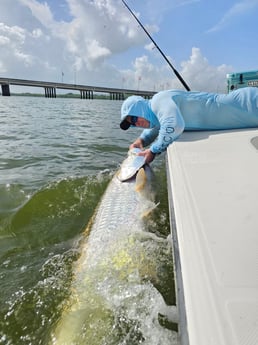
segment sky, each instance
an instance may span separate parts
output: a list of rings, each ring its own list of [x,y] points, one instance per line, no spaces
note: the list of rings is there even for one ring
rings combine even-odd
[[[130,13],[121,0],[0,0],[0,77],[4,77],[109,87],[158,91],[166,89],[184,89],[171,68],[146,34]],[[219,92],[226,92],[226,74],[241,71],[258,70],[258,51],[257,36],[258,0],[126,0],[127,4],[135,14],[172,65],[180,74],[192,90]]]

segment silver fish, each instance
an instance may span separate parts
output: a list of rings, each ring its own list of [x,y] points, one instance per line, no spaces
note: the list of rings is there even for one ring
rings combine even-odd
[[[160,326],[158,320],[158,313],[166,307],[163,298],[154,286],[150,283],[151,279],[157,279],[157,259],[161,252],[171,250],[168,241],[147,232],[145,218],[156,206],[150,185],[150,179],[152,174],[150,166],[146,165],[137,172],[136,177],[122,183],[118,178],[119,172],[113,177],[93,217],[85,231],[81,245],[81,255],[74,268],[74,280],[72,284],[71,296],[56,327],[51,336],[51,345],[78,345],[87,344],[91,345],[118,344],[145,344],[144,339],[148,345],[170,343],[171,339],[176,336],[173,332]],[[131,163],[129,158],[122,168]],[[149,331],[155,328],[155,335]]]

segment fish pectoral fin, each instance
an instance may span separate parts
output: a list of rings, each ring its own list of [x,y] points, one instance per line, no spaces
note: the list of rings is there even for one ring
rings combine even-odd
[[[144,218],[149,216],[149,215],[160,203],[158,202],[157,204],[153,203],[151,203],[153,204],[149,206],[145,211],[141,213],[141,218]]]
[[[144,168],[141,168],[138,172],[136,176],[135,191],[137,192],[141,192],[144,188],[146,184],[147,180],[147,178]]]

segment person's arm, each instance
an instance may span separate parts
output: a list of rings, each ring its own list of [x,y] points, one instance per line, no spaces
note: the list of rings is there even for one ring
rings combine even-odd
[[[182,116],[179,108],[172,98],[170,91],[162,92],[154,96],[151,103],[152,110],[158,118],[160,124],[160,128],[145,129],[142,133],[140,137],[134,142],[132,147],[137,147],[142,148],[148,145],[152,142],[150,148],[143,151],[137,154],[140,155],[145,156],[146,163],[150,163],[154,159],[156,154],[160,153],[166,150],[169,145],[180,136],[184,129],[185,125],[184,120]]]
[[[140,138],[142,141],[144,147],[145,147],[151,144],[157,137],[159,133],[159,128],[155,127],[154,128],[148,129],[144,129],[140,136]]]
[[[154,96],[152,103],[152,108],[154,112],[157,116],[159,120],[160,124],[160,128],[157,139],[150,147],[151,152],[155,154],[160,153],[166,150],[169,145],[180,136],[184,129],[185,125],[184,120],[181,114],[180,110],[178,106],[171,97],[170,91]]]

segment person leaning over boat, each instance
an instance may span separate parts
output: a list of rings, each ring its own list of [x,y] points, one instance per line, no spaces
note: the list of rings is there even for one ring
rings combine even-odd
[[[130,148],[136,147],[142,149],[147,146],[152,145],[138,154],[145,156],[146,163],[150,163],[154,159],[156,154],[160,153],[166,150],[169,145],[179,137],[184,130],[213,130],[234,129],[258,127],[258,88],[252,87],[248,87],[235,90],[228,94],[222,94],[175,90],[170,90],[162,91],[154,95],[149,101],[140,96],[129,96],[123,103],[121,109],[121,121],[120,125],[121,129],[126,130],[130,127],[140,127],[145,128],[139,137],[130,146]]]

